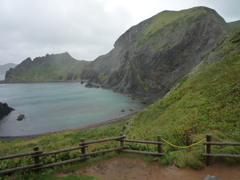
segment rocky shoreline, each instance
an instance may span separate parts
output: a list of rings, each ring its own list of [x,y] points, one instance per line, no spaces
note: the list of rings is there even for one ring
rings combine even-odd
[[[76,131],[80,131],[89,129],[103,126],[107,125],[111,125],[123,122],[130,119],[131,117],[132,116],[136,114],[136,113],[121,118],[110,120],[104,122],[93,124],[86,126],[70,129],[58,131],[45,133],[41,134],[30,135],[16,136],[0,136],[0,140],[4,140],[5,141],[10,142],[17,139],[29,140],[39,136],[44,136],[54,134],[65,131],[75,130]]]
[[[14,110],[13,108],[9,107],[7,103],[4,103],[0,102],[0,120],[5,116],[9,114],[10,112]]]

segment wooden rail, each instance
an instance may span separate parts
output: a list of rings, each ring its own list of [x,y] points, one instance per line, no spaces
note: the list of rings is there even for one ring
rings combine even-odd
[[[9,159],[26,156],[30,156],[34,159],[34,164],[32,164],[20,167],[17,167],[10,169],[0,171],[0,174],[4,174],[13,172],[26,169],[39,170],[41,169],[50,167],[60,165],[77,161],[84,161],[90,157],[88,156],[114,151],[130,153],[146,154],[147,155],[162,156],[164,155],[162,151],[162,145],[161,136],[157,136],[157,141],[151,141],[137,140],[125,139],[126,137],[122,134],[124,133],[120,133],[120,136],[116,137],[90,141],[85,141],[84,137],[80,141],[80,142],[79,146],[48,152],[44,152],[43,154],[43,151],[39,150],[38,146],[34,147],[32,152],[28,152],[19,154],[9,155],[1,157],[0,156],[0,160],[4,160]],[[234,142],[211,142],[211,137],[210,135],[206,135],[206,141],[208,142],[203,142],[203,145],[206,145],[206,152],[201,155],[205,157],[205,162],[207,166],[209,165],[210,157],[225,157],[240,158],[240,155],[230,154],[211,154],[211,145],[225,145],[240,146],[240,143]],[[78,150],[79,149],[81,150],[80,157],[63,161],[44,165],[41,161],[40,163],[40,157],[74,150]],[[119,141],[119,147],[112,148],[93,152],[88,152],[86,151],[87,145],[91,144],[104,142],[109,141],[113,141],[111,140]],[[126,146],[124,146],[124,142],[140,143],[157,145],[157,152],[152,152],[133,150],[129,149],[128,150]]]
[[[137,153],[144,154],[161,156],[163,155],[161,146],[162,144],[160,136],[158,136],[158,141],[147,141],[124,139],[126,137],[121,132],[119,137],[115,137],[97,140],[90,141],[86,141],[83,137],[80,141],[80,142],[79,146],[49,152],[45,152],[41,151],[36,145],[33,149],[34,151],[30,152],[12,155],[11,155],[0,157],[0,160],[10,159],[24,156],[28,156],[31,155],[34,160],[34,164],[29,165],[0,171],[0,174],[3,174],[17,171],[26,169],[39,170],[45,168],[56,166],[77,161],[84,161],[89,158],[89,156],[113,151],[126,152]],[[77,149],[81,149],[81,154],[79,158],[76,158],[59,162],[52,163],[50,164],[44,164],[40,162],[40,157],[42,156],[46,156],[59,153],[64,152],[75,150],[79,150]],[[126,146],[124,146],[124,142],[133,142],[138,143],[153,144],[158,145],[158,152],[151,152],[141,151],[129,150],[128,151]],[[91,144],[104,142],[108,141],[112,141],[113,140],[121,142],[119,147],[92,152],[88,152],[86,151],[87,145]]]
[[[132,150],[128,150],[124,149],[120,151],[122,152],[133,153],[144,154],[148,155],[163,156],[162,149],[162,147],[161,136],[157,136],[157,141],[149,141],[137,140],[123,139],[117,140],[121,142],[121,146],[124,147],[124,142],[131,142],[138,143],[153,144],[158,145],[158,152],[152,152],[142,151]]]
[[[72,151],[73,150],[82,149],[87,147],[89,146],[79,146],[77,147],[68,148],[60,150],[59,150],[48,152],[43,153],[39,154],[41,153],[34,155],[32,155],[33,159],[35,157],[38,157],[48,155],[55,154],[63,152]]]
[[[206,148],[205,153],[201,153],[203,154],[201,155],[205,157],[205,162],[206,166],[209,166],[210,162],[210,157],[221,157],[236,158],[240,158],[240,155],[230,154],[211,154],[211,145],[227,145],[236,146],[240,146],[240,143],[236,142],[211,142],[211,135],[206,135],[206,141],[208,142],[203,142],[203,145],[206,145]]]
[[[31,151],[33,152],[28,152],[19,154],[9,155],[0,157],[0,160],[10,159],[24,156],[33,155],[37,153],[38,152],[43,152],[41,151]]]
[[[86,148],[88,146],[81,146],[69,148],[64,149],[60,150],[43,153],[43,151],[39,150],[39,148],[40,147],[36,146],[32,149],[35,151],[24,153],[11,155],[0,157],[0,160],[10,159],[20,157],[32,155],[32,157],[34,160],[34,164],[24,166],[20,167],[17,167],[10,169],[0,171],[0,174],[4,174],[13,172],[26,169],[30,169],[37,170],[41,169],[58,165],[60,165],[76,161],[79,161],[87,159],[89,157],[82,157],[68,160],[54,163],[44,165],[44,164],[40,162],[40,156],[44,156],[48,155],[55,154],[63,152],[71,151],[73,150]]]
[[[116,137],[103,139],[91,141],[86,141],[85,143],[85,141],[80,143],[80,145],[82,145],[85,144],[83,145],[98,143],[107,141],[116,140],[120,140],[126,137],[124,136],[119,136],[121,137]]]

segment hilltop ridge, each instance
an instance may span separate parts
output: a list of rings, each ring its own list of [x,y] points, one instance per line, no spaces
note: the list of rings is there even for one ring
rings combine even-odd
[[[27,58],[14,68],[12,68],[8,71],[6,72],[5,81],[6,82],[25,82],[48,81],[56,81],[75,80],[79,80],[81,79],[81,75],[82,69],[90,62],[84,61],[79,61],[71,57],[69,53],[65,52],[66,53],[47,55],[42,57],[38,57],[32,60],[31,58]]]

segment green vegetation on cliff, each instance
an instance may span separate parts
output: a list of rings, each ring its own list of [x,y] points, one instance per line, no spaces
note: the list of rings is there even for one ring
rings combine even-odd
[[[108,75],[103,74],[105,73],[100,73],[98,77],[99,80],[102,81],[106,79],[107,79]]]
[[[8,82],[27,82],[50,81],[57,81],[76,80],[80,80],[81,78],[81,73],[83,68],[89,64],[89,62],[85,61],[80,61],[76,60],[73,58],[67,53],[63,53],[61,54],[51,55],[47,55],[44,57],[39,57],[34,59],[33,61],[29,58],[24,61],[13,69],[11,69],[6,73],[6,77],[5,81]]]
[[[238,27],[240,27],[240,20],[238,21],[236,21],[228,23],[228,24],[233,30],[237,28]]]
[[[159,134],[165,139],[179,146],[187,146],[204,138],[206,134],[212,134],[214,141],[240,142],[240,103],[240,52],[240,28],[237,28],[232,35],[216,47],[215,51],[210,53],[194,70],[194,72],[189,74],[188,77],[179,82],[181,85],[158,102],[150,106],[145,110],[141,112],[131,120],[128,137],[129,138],[137,137],[137,139],[153,140]],[[178,150],[166,144],[163,150],[171,160],[168,161],[164,160],[166,164],[175,162],[175,164],[181,167],[190,166],[193,168],[202,168],[201,162],[202,158],[200,152],[204,152],[204,146],[200,145],[187,150]],[[213,153],[234,154],[240,152],[240,147],[227,147],[213,146]],[[232,163],[237,160],[227,159],[220,160],[228,163]],[[179,154],[184,154],[184,156],[179,157]]]
[[[201,18],[208,18],[208,16],[215,16],[220,19],[219,20],[220,24],[224,27],[225,30],[230,31],[230,29],[223,19],[213,10],[205,7],[197,7],[189,9],[180,11],[164,11],[158,14],[151,18],[151,22],[148,24],[143,33],[138,43],[138,48],[150,39],[154,37],[160,36],[164,35],[161,33],[166,29],[168,29],[168,34],[164,33],[165,36],[169,36],[170,38],[170,34],[173,33],[178,30],[179,26],[183,27],[184,26],[186,30],[193,22],[195,22]],[[170,44],[168,44],[167,47],[170,47]]]

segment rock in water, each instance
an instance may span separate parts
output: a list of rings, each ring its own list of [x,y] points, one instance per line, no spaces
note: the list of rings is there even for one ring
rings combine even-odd
[[[9,107],[7,103],[1,103],[0,101],[0,119],[1,119],[5,116],[9,114],[10,112],[14,110],[13,108]]]
[[[24,119],[25,117],[25,115],[21,114],[20,114],[17,119],[18,120],[20,121]]]
[[[88,82],[85,86],[85,87],[90,88],[99,88],[100,86],[94,83],[90,83]]]

